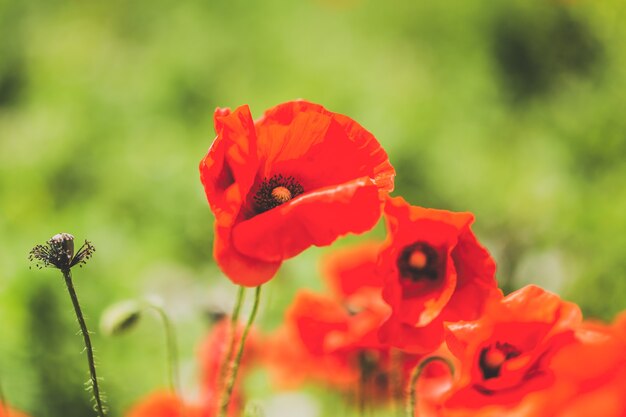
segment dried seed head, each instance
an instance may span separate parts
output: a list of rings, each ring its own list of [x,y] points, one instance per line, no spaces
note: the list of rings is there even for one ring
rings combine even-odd
[[[50,239],[48,243],[52,245],[56,245],[59,246],[59,249],[67,254],[67,255],[70,260],[74,254],[74,236],[68,233],[60,233],[55,235]]]
[[[62,270],[68,270],[79,263],[81,267],[92,255],[95,249],[91,243],[86,241],[75,254],[74,236],[68,233],[59,233],[50,238],[46,244],[36,246],[29,252],[29,260],[33,261],[38,268],[49,267],[53,267]]]

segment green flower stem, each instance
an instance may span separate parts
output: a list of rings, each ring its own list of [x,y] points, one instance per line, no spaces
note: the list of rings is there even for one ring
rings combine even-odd
[[[168,379],[171,391],[180,396],[180,389],[178,358],[178,351],[175,332],[171,321],[165,311],[160,307],[151,303],[147,303],[145,308],[151,308],[158,314],[164,326],[166,347],[167,351],[168,375]]]
[[[229,331],[230,335],[230,339],[227,351],[221,365],[218,381],[224,386],[225,383],[230,362],[233,355],[237,338],[237,334],[236,330],[242,305],[245,297],[245,287],[240,285],[231,317]]]
[[[79,303],[72,281],[70,269],[64,269],[62,271],[68,291],[70,295],[84,341],[86,351],[90,375],[91,388],[92,388],[95,401],[95,409],[97,412],[99,417],[104,417],[105,415],[104,405],[101,396],[96,373],[96,369],[92,346],[90,337]]]
[[[231,367],[225,387],[224,394],[221,399],[220,412],[219,417],[226,417],[233,389],[235,384],[240,363],[242,358],[247,336],[256,317],[260,300],[261,286],[255,288],[255,296],[252,311],[244,329],[239,345],[236,357],[235,357]],[[233,328],[233,332],[236,336],[236,328]]]
[[[362,369],[359,373],[358,383],[356,387],[356,403],[358,411],[358,416],[363,416],[365,412],[366,404],[365,391],[367,379],[365,373]]]
[[[391,403],[392,415],[397,416],[402,416],[402,408],[395,400],[402,397],[402,377],[403,357],[403,353],[399,349],[393,348],[390,349],[391,359],[391,371],[389,389],[389,394]]]
[[[413,370],[409,383],[406,401],[406,417],[414,417],[417,399],[416,396],[416,385],[424,369],[431,363],[436,361],[440,361],[447,365],[452,375],[454,372],[454,368],[451,362],[446,358],[438,356],[432,356],[425,359]]]

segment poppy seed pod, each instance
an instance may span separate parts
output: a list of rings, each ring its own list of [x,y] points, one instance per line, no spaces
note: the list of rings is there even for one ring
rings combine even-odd
[[[63,271],[67,271],[76,265],[83,266],[96,250],[91,243],[85,240],[85,242],[75,254],[74,236],[68,233],[58,233],[49,239],[45,245],[37,245],[29,252],[29,259],[34,262],[40,269],[44,267],[51,267],[59,269]]]

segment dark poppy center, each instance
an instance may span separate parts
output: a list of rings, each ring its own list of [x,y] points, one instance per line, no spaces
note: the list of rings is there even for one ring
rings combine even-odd
[[[265,178],[261,184],[253,198],[256,211],[259,214],[274,208],[284,203],[289,201],[304,192],[303,188],[293,176],[284,176],[281,174],[276,174],[269,179]]]
[[[436,249],[427,243],[419,241],[407,246],[403,248],[397,259],[397,266],[401,277],[416,282],[423,279],[434,280],[438,279],[439,275],[439,255]]]
[[[379,365],[380,359],[375,351],[362,350],[358,354],[357,358],[362,377],[368,378],[373,375],[378,371],[380,367]]]
[[[501,368],[505,362],[520,355],[521,353],[517,348],[510,344],[497,342],[495,345],[491,345],[482,349],[480,353],[479,364],[483,377],[486,380],[499,377],[500,375]]]

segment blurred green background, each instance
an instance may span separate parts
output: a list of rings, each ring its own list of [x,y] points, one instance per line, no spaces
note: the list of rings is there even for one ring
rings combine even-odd
[[[86,373],[77,326],[58,271],[29,269],[27,255],[30,248],[62,230],[93,242],[98,251],[86,267],[74,273],[77,290],[91,326],[113,417],[119,415],[141,396],[166,384],[161,329],[156,318],[145,320],[134,333],[110,340],[96,328],[103,309],[120,299],[159,296],[178,327],[186,392],[192,397],[196,380],[195,347],[210,327],[209,313],[231,307],[235,290],[211,261],[212,219],[199,179],[197,166],[213,139],[212,113],[216,106],[234,107],[248,102],[257,118],[266,107],[302,97],[354,118],[377,136],[397,170],[396,192],[415,204],[476,213],[475,231],[497,259],[499,284],[508,292],[532,281],[579,303],[588,317],[610,318],[626,306],[626,34],[624,1],[421,1],[323,0],[246,2],[241,0],[185,1],[144,0],[99,2],[0,0],[0,380],[9,402],[37,417],[91,416],[83,384]],[[322,288],[315,269],[326,248],[312,250],[286,263],[276,280],[268,284],[259,326],[274,328],[298,286]],[[334,415],[331,400],[308,396],[308,415]],[[273,399],[260,373],[249,384],[252,397]]]

